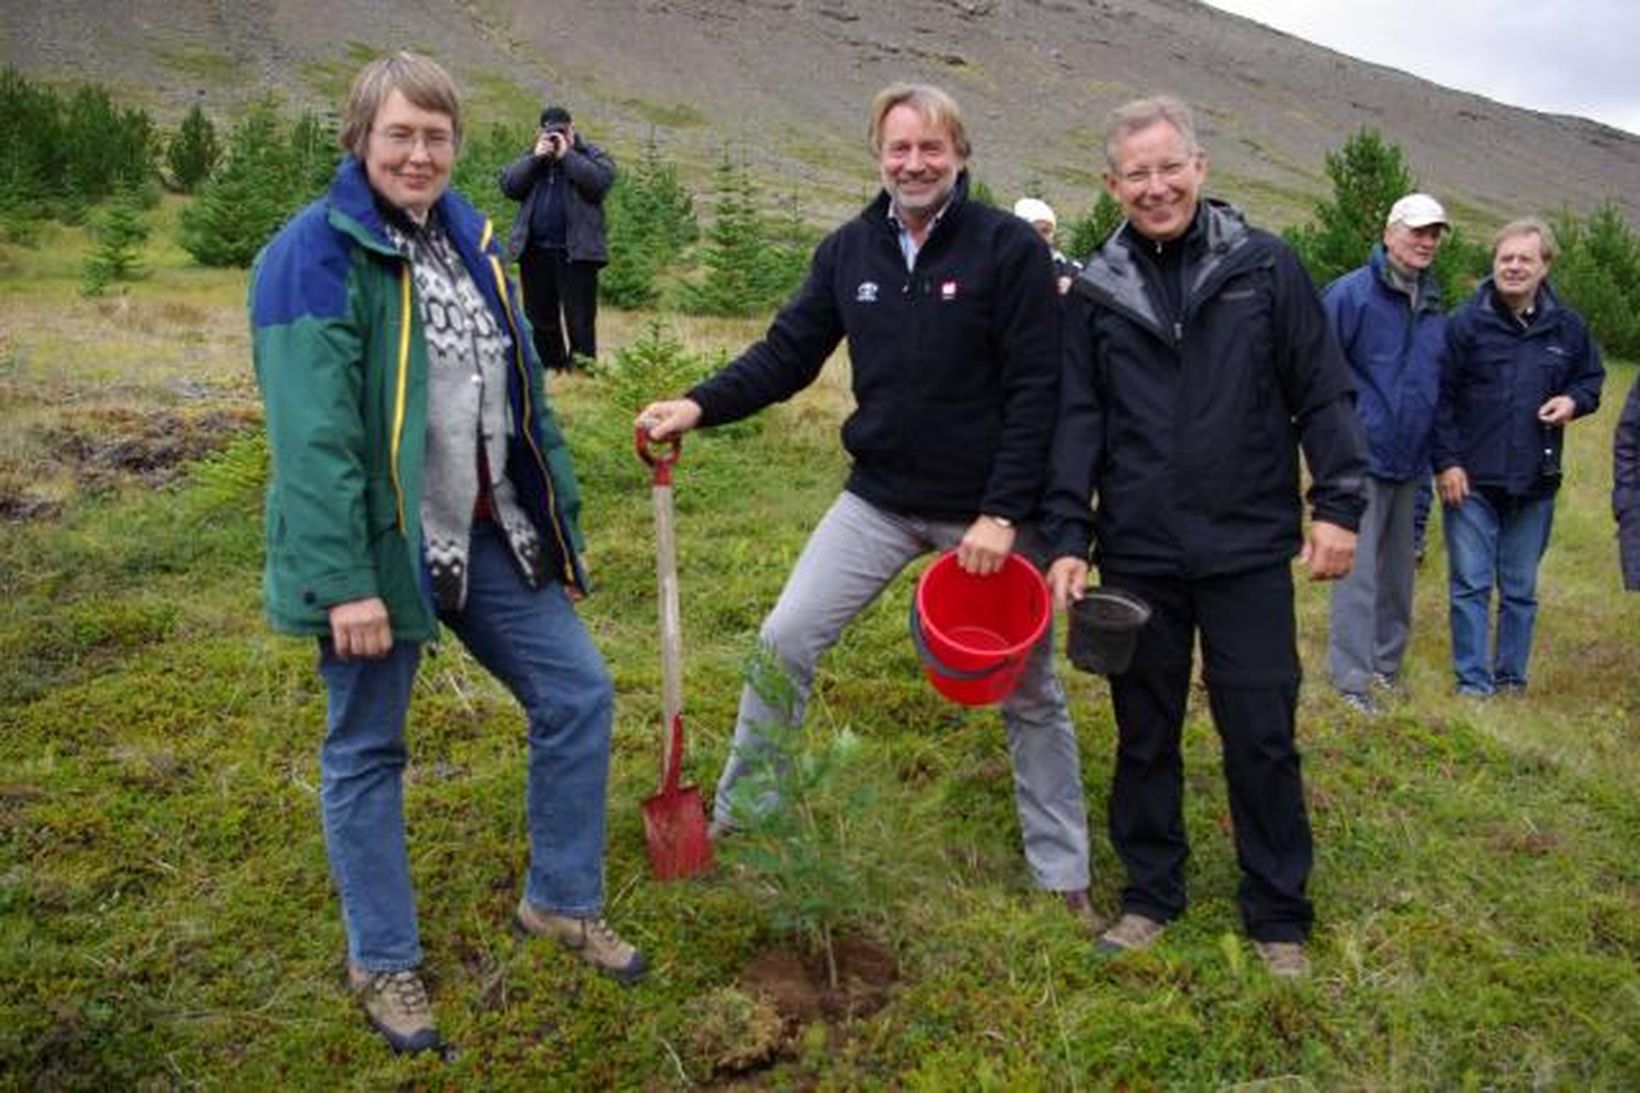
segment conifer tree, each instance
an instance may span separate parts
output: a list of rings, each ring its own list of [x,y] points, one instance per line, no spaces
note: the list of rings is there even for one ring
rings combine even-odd
[[[198,198],[182,213],[181,244],[197,261],[208,266],[248,266],[260,249],[299,204],[293,194],[289,150],[274,102],[265,99],[253,105],[231,132],[227,150],[218,168],[201,188]]]
[[[334,123],[309,111],[303,113],[290,129],[286,167],[289,179],[292,211],[300,207],[330,186],[341,154],[337,142],[337,131]]]
[[[82,286],[84,294],[90,296],[101,295],[111,283],[138,280],[143,273],[140,258],[140,250],[150,234],[150,227],[143,214],[139,197],[129,187],[120,189],[94,216],[91,232],[97,246],[84,264]]]
[[[599,280],[600,298],[616,306],[629,308],[651,303],[658,296],[657,277],[698,235],[692,196],[682,184],[673,165],[662,160],[658,144],[652,131],[640,160],[628,171],[622,173],[605,202],[610,259]]]
[[[756,204],[756,191],[745,166],[732,158],[727,148],[716,171],[714,218],[705,235],[703,262],[706,274],[700,282],[686,286],[683,293],[684,310],[695,313],[723,315],[751,315],[767,309],[763,275],[767,242]]]
[[[1562,299],[1581,314],[1606,353],[1629,359],[1640,359],[1640,238],[1611,203],[1605,204],[1584,221],[1567,211],[1555,220],[1554,229],[1560,249],[1551,264],[1551,282]]]
[[[208,178],[221,153],[214,126],[199,104],[194,103],[167,147],[166,159],[172,182],[182,193],[193,193]]]
[[[806,274],[816,235],[803,221],[800,202],[796,194],[780,198],[781,213],[765,228],[765,238],[759,275],[759,293],[766,306],[777,306],[788,298],[802,282]]]
[[[1089,257],[1104,243],[1123,221],[1124,217],[1119,204],[1107,190],[1101,190],[1097,201],[1083,216],[1072,222],[1063,237],[1062,250],[1070,257],[1085,264]]]
[[[1403,161],[1401,149],[1370,128],[1363,128],[1346,140],[1340,150],[1325,155],[1326,172],[1332,183],[1332,197],[1317,202],[1314,207],[1315,222],[1285,232],[1286,239],[1298,252],[1317,286],[1324,286],[1365,261],[1373,245],[1382,239],[1386,219],[1392,203],[1415,189],[1414,179]]]

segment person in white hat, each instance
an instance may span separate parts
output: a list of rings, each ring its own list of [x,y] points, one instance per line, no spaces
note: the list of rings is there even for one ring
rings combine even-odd
[[[1411,193],[1396,201],[1387,216],[1382,241],[1373,248],[1366,264],[1336,280],[1322,292],[1325,311],[1349,362],[1357,391],[1356,409],[1368,442],[1367,508],[1359,526],[1355,567],[1333,587],[1328,649],[1328,670],[1333,685],[1350,707],[1370,716],[1380,712],[1380,696],[1401,691],[1400,670],[1410,633],[1415,565],[1414,513],[1418,491],[1428,482],[1445,317],[1432,267],[1449,222],[1440,202],[1426,193]]]
[[[1030,223],[1048,244],[1054,261],[1057,288],[1060,294],[1066,293],[1074,279],[1081,270],[1081,264],[1066,256],[1056,245],[1057,221],[1053,208],[1047,203],[1036,197],[1023,197],[1016,202],[1013,208],[1014,214]]]

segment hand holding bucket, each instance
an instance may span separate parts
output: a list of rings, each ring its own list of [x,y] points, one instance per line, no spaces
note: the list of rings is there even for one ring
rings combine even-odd
[[[962,570],[954,551],[941,555],[920,577],[912,602],[910,630],[930,682],[944,696],[964,705],[984,705],[1002,701],[1018,686],[1032,647],[1046,630],[1052,617],[1048,586],[1036,569],[1018,553],[1009,553],[998,573],[982,576]]]

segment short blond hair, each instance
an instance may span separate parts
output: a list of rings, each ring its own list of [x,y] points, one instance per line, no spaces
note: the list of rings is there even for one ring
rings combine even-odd
[[[876,95],[872,103],[868,140],[873,155],[881,155],[885,119],[892,110],[903,105],[912,108],[926,125],[944,130],[958,155],[964,159],[969,157],[971,149],[959,106],[950,94],[931,84],[895,83],[885,88]]]
[[[1162,122],[1170,124],[1183,138],[1189,155],[1193,157],[1201,153],[1192,111],[1182,99],[1167,93],[1158,93],[1119,105],[1107,115],[1105,145],[1107,163],[1112,170],[1117,168],[1117,145],[1130,135]]]
[[[1494,259],[1500,246],[1507,240],[1528,235],[1537,235],[1540,242],[1540,253],[1545,263],[1551,263],[1557,250],[1557,242],[1552,230],[1546,222],[1537,217],[1525,217],[1508,222],[1493,235],[1491,250]]]
[[[378,112],[395,89],[419,109],[442,114],[450,119],[455,147],[459,148],[463,132],[460,96],[454,81],[444,68],[428,57],[404,51],[370,61],[355,77],[345,104],[339,140],[344,149],[361,159],[365,158],[371,126]]]

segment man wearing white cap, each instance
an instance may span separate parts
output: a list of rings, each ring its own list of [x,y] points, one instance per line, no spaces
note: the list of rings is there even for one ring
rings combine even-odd
[[[1053,258],[1058,290],[1060,294],[1066,293],[1075,277],[1081,270],[1081,264],[1066,256],[1057,246],[1056,240],[1057,220],[1053,209],[1042,199],[1031,197],[1023,197],[1016,202],[1013,209],[1015,215],[1029,222],[1048,244]]]
[[[1357,392],[1356,410],[1368,442],[1367,508],[1360,523],[1354,569],[1333,588],[1327,667],[1333,684],[1350,706],[1370,716],[1381,709],[1375,691],[1395,692],[1410,631],[1415,564],[1414,507],[1419,487],[1428,480],[1445,320],[1431,268],[1448,222],[1441,204],[1426,193],[1412,193],[1396,201],[1389,212],[1381,244],[1375,245],[1366,264],[1336,280],[1322,292],[1325,311],[1350,364]]]

